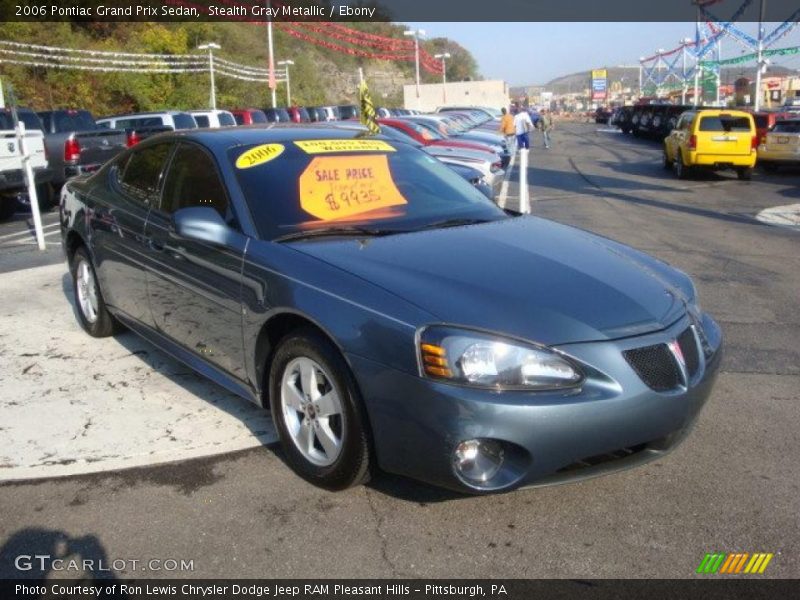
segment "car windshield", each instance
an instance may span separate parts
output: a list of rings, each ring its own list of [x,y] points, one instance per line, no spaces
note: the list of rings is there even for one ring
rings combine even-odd
[[[357,107],[352,105],[339,106],[340,120],[347,120],[357,118],[359,114]]]
[[[57,132],[88,131],[95,130],[97,127],[93,118],[90,113],[86,111],[71,110],[69,111],[58,111],[54,113],[55,130]]]
[[[793,121],[778,121],[772,130],[775,133],[800,133],[800,120],[795,120]]]
[[[737,117],[722,115],[718,116],[706,116],[701,118],[699,130],[705,132],[747,132],[751,131],[750,119],[743,117]]]
[[[437,121],[419,120],[421,121],[411,121],[428,130],[432,133],[439,136],[440,139],[444,139],[449,137],[454,134],[449,131],[443,122]]]
[[[400,143],[374,139],[346,139],[342,140],[316,140],[232,147],[228,156],[262,238],[269,239],[309,235],[340,230],[373,233],[388,233],[412,231],[445,223],[484,221],[505,218],[505,213],[461,177],[429,155]]]

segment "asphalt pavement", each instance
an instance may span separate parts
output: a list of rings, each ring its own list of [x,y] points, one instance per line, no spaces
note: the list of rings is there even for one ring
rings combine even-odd
[[[533,214],[597,232],[652,254],[688,272],[697,284],[701,305],[721,322],[726,338],[726,354],[716,387],[690,438],[671,455],[640,468],[579,483],[487,497],[462,497],[390,475],[380,475],[369,485],[336,494],[318,490],[292,474],[273,445],[163,465],[0,485],[0,577],[19,576],[12,563],[22,553],[126,561],[118,575],[205,577],[636,577],[653,578],[692,577],[706,552],[774,552],[765,577],[800,577],[800,464],[800,367],[798,293],[800,286],[800,233],[790,228],[766,225],[755,218],[766,208],[800,203],[800,171],[789,171],[767,176],[757,172],[751,182],[739,182],[733,174],[709,174],[684,182],[662,168],[659,144],[608,131],[602,125],[557,124],[552,150],[545,150],[536,134],[529,175]],[[0,272],[50,260],[30,248],[4,246],[6,230],[0,228]],[[141,572],[144,560],[191,561],[191,569]],[[512,170],[506,201],[512,208],[519,195]],[[78,371],[58,384],[69,389],[85,379]]]

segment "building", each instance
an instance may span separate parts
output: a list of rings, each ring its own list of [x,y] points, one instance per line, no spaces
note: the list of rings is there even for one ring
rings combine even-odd
[[[419,98],[417,97],[416,84],[404,85],[404,107],[408,109],[415,109],[425,111],[433,111],[438,107],[446,105],[490,106],[500,108],[509,105],[509,88],[507,83],[501,80],[488,80],[484,81],[472,81],[452,82],[432,84],[423,84],[419,86]]]

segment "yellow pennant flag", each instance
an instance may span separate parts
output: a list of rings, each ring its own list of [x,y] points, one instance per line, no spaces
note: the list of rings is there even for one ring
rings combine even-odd
[[[377,117],[371,97],[367,86],[366,81],[362,81],[359,87],[359,92],[361,113],[360,120],[368,129],[371,134],[376,134],[380,133],[380,127],[377,121]]]

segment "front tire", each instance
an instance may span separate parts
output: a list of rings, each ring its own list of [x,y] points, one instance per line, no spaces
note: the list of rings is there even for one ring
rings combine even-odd
[[[99,338],[111,336],[120,329],[119,324],[107,309],[97,280],[95,271],[88,253],[84,247],[79,247],[74,253],[71,264],[71,269],[76,310],[80,324],[89,335]]]
[[[334,345],[314,329],[306,328],[290,334],[279,343],[271,364],[269,379],[270,405],[274,422],[279,435],[282,447],[293,470],[311,483],[330,490],[340,490],[365,483],[369,479],[371,458],[368,425],[354,379],[346,362]]]
[[[666,170],[670,170],[673,169],[674,165],[674,161],[672,161],[669,157],[668,151],[667,151],[666,147],[664,147],[663,154],[663,165]]]

